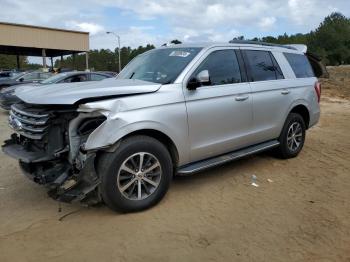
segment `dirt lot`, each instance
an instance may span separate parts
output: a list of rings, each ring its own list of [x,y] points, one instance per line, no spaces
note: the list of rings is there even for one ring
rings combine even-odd
[[[114,213],[105,207],[84,208],[78,205],[63,205],[62,213],[58,213],[58,204],[46,196],[45,190],[29,181],[21,175],[16,162],[0,153],[0,261],[206,261],[350,261],[350,101],[338,98],[348,96],[340,90],[333,91],[331,85],[325,93],[334,97],[324,96],[322,103],[322,115],[320,124],[308,132],[304,149],[298,158],[285,161],[275,159],[268,154],[255,156],[190,177],[175,179],[169,192],[161,203],[150,210],[134,214],[122,214]],[[10,133],[7,127],[5,114],[0,114],[0,140],[5,139]],[[257,175],[259,188],[250,185],[250,179],[253,174]]]

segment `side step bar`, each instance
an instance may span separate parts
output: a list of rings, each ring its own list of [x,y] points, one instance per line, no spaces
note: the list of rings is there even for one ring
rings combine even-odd
[[[235,151],[222,155],[208,159],[189,164],[181,167],[177,171],[177,175],[188,175],[202,171],[231,161],[236,160],[240,158],[276,147],[280,144],[278,140],[274,140],[262,143],[248,147]]]

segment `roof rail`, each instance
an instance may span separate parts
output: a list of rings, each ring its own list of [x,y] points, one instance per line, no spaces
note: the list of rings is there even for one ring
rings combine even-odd
[[[244,40],[230,40],[229,43],[238,44],[249,44],[265,46],[279,47],[294,50],[299,50],[293,46],[284,45],[269,43],[260,41]]]

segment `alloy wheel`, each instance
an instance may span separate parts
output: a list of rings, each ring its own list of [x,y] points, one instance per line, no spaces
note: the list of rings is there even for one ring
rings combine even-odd
[[[302,143],[303,137],[303,133],[301,125],[299,122],[295,122],[291,124],[288,130],[287,137],[287,141],[288,147],[291,152],[293,152],[297,151]]]
[[[162,171],[160,163],[158,159],[153,155],[149,153],[144,152],[140,152],[130,156],[126,159],[118,170],[117,183],[118,190],[121,192],[124,197],[130,200],[142,200],[147,198],[155,192],[159,185],[162,175]]]

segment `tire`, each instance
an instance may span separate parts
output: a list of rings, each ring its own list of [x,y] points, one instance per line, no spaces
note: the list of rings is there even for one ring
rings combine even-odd
[[[105,153],[101,158],[98,164],[98,173],[101,179],[100,190],[102,198],[109,208],[116,211],[129,212],[134,212],[143,210],[151,207],[158,203],[165,195],[170,185],[173,175],[173,166],[170,154],[166,147],[156,139],[146,136],[132,136],[122,141],[116,151],[112,153]],[[141,158],[143,158],[141,172],[139,170]]]
[[[304,120],[300,114],[294,113],[290,113],[287,118],[281,133],[279,139],[280,144],[276,151],[278,157],[284,159],[294,158],[299,154],[303,147],[305,140],[306,130],[306,126]],[[293,132],[296,135],[292,136]]]

